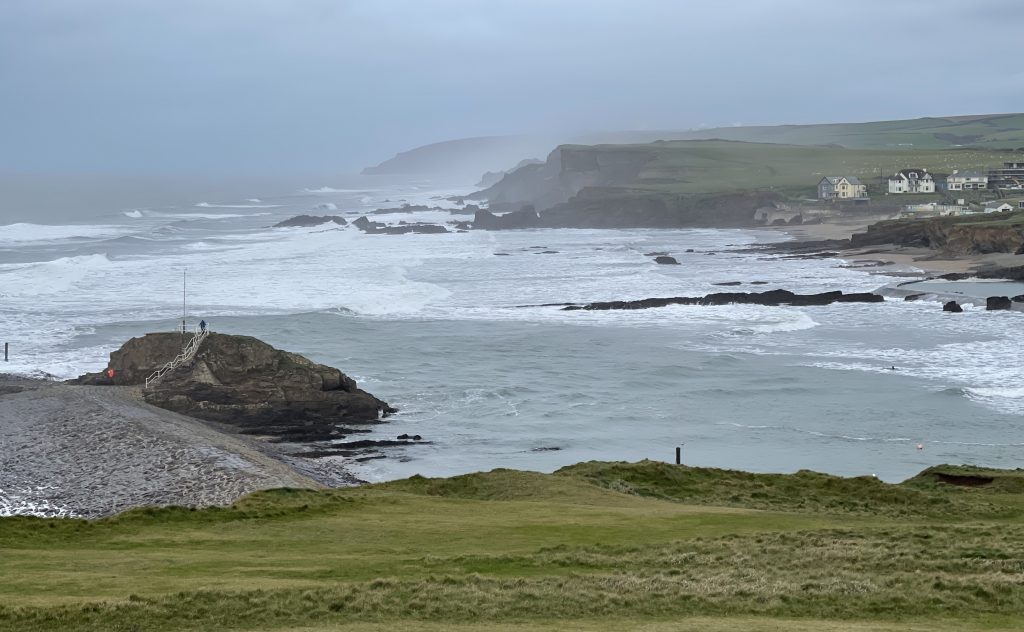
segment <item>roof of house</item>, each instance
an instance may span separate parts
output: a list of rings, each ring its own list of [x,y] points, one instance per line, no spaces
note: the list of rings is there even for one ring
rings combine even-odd
[[[834,185],[844,178],[851,184],[856,185],[862,184],[860,180],[853,176],[826,176],[821,179],[824,180],[828,180],[830,184]]]
[[[972,178],[987,177],[986,174],[974,171],[957,171],[946,177],[949,178]]]
[[[924,169],[910,168],[903,169],[896,173],[891,179],[901,177],[905,179],[931,179],[932,175]]]

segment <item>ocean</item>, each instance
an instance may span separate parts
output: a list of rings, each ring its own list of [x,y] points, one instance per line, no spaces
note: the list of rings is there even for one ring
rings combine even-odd
[[[271,194],[261,192],[143,206],[108,201],[77,213],[71,200],[62,214],[22,214],[0,226],[0,342],[10,342],[11,358],[0,371],[67,378],[104,368],[109,353],[130,337],[177,328],[182,316],[182,277],[190,326],[204,318],[214,331],[256,336],[275,346],[339,368],[401,411],[364,438],[387,439],[403,433],[420,434],[427,443],[387,450],[386,458],[349,464],[354,473],[368,480],[451,475],[501,467],[547,471],[584,460],[673,460],[678,445],[687,464],[767,472],[819,471],[899,481],[939,462],[1018,468],[1024,455],[1024,365],[1019,361],[1021,312],[990,312],[968,305],[964,314],[943,314],[939,300],[905,302],[894,293],[882,304],[836,304],[822,307],[680,306],[634,311],[563,311],[546,303],[583,302],[785,288],[796,292],[875,291],[907,280],[892,269],[857,269],[841,259],[790,259],[749,248],[786,237],[775,230],[541,230],[368,236],[351,227],[270,228],[275,222],[300,214],[339,214],[351,220],[373,209],[409,203],[454,208],[445,198],[469,190],[429,183],[397,183],[369,178],[350,178]],[[448,221],[468,218],[443,210],[372,217],[379,221]],[[942,283],[928,291],[984,297],[984,283]],[[681,265],[657,265],[650,254],[669,252]],[[999,284],[999,294],[1024,294],[1024,284]]]

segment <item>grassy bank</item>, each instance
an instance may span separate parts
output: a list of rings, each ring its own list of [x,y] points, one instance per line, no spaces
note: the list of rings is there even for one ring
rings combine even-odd
[[[94,522],[14,518],[0,521],[0,629],[25,630],[256,630],[494,629],[669,630],[687,626],[707,630],[862,630],[905,629],[958,630],[1019,629],[1024,620],[1024,473],[941,468],[894,486],[869,478],[846,479],[804,472],[793,475],[762,475],[646,463],[583,463],[550,475],[502,470],[447,479],[414,478],[355,489],[324,491],[277,490],[258,493],[222,510],[145,509]]]
[[[568,151],[601,152],[603,161],[614,162],[615,154],[630,153],[647,154],[650,158],[634,181],[614,184],[635,189],[687,195],[771,188],[787,195],[816,197],[816,185],[823,175],[843,175],[856,176],[869,186],[869,195],[885,196],[887,178],[897,171],[910,167],[923,168],[937,174],[948,174],[957,169],[985,171],[1021,154],[981,148],[908,148],[901,149],[848,148],[832,145],[793,145],[707,140],[703,141],[669,141],[639,145],[568,146]],[[894,196],[900,200],[905,196]]]

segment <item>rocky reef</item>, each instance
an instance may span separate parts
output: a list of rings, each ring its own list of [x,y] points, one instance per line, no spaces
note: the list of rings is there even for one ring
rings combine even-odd
[[[315,441],[341,437],[346,431],[342,424],[372,424],[396,411],[385,402],[358,388],[356,382],[335,368],[315,363],[300,355],[277,349],[253,337],[211,333],[202,343],[192,361],[173,370],[142,392],[145,401],[156,406],[201,419],[229,424],[249,433],[296,441]],[[108,368],[115,372],[112,380],[105,372],[83,375],[77,382],[87,384],[142,385],[147,377],[177,355],[191,335],[174,332],[147,334],[130,340],[111,354]]]
[[[322,225],[328,223],[333,223],[342,226],[347,225],[347,221],[343,218],[339,216],[324,216],[298,215],[274,224],[272,228],[293,227],[308,227]]]
[[[619,301],[597,302],[580,305],[568,304],[563,307],[564,310],[629,310],[662,307],[670,305],[704,305],[753,304],[771,306],[789,305],[796,306],[817,306],[835,303],[868,303],[883,302],[885,297],[872,293],[844,293],[840,291],[833,291],[815,294],[797,294],[787,290],[777,289],[758,293],[736,292],[714,293],[699,297],[677,297],[651,298],[629,301]]]
[[[352,222],[352,225],[364,232],[370,234],[385,234],[394,235],[415,233],[420,234],[430,234],[445,233],[449,232],[445,227],[435,224],[415,222],[411,223],[401,222],[397,225],[389,225],[382,223],[369,220],[366,216],[362,216]]]

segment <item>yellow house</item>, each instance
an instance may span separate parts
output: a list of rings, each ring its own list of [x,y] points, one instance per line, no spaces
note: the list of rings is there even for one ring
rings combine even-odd
[[[851,199],[866,198],[866,185],[861,182],[858,178],[851,176],[825,176],[818,182],[818,199]]]

